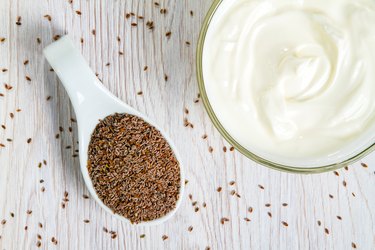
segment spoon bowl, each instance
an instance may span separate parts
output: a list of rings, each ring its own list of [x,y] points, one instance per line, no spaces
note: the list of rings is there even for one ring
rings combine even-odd
[[[137,223],[137,225],[153,225],[162,223],[171,218],[180,206],[184,190],[184,175],[181,158],[178,153],[175,146],[169,137],[153,122],[141,113],[120,100],[105,88],[92,71],[83,57],[80,53],[74,46],[70,38],[66,35],[55,42],[46,47],[43,52],[47,60],[56,73],[68,94],[76,114],[78,127],[80,168],[86,185],[90,193],[100,205],[105,210],[121,220],[130,223],[130,220],[120,215],[114,213],[110,208],[106,206],[98,196],[94,188],[87,169],[88,151],[91,135],[99,121],[103,119],[107,116],[116,113],[123,113],[138,116],[161,132],[164,138],[166,139],[174,153],[179,163],[180,171],[180,190],[178,200],[174,209],[162,217],[151,221]]]

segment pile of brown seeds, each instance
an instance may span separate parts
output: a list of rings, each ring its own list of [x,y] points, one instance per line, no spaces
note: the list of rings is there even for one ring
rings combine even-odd
[[[88,152],[88,170],[97,194],[104,204],[116,213],[129,219],[133,223],[153,220],[162,217],[175,208],[180,193],[180,170],[179,163],[168,143],[159,131],[139,117],[127,114],[120,114],[116,113],[107,117],[99,122],[92,134]]]

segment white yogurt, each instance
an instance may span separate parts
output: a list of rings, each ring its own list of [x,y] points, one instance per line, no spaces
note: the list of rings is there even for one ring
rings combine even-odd
[[[204,44],[203,55],[203,75],[206,91],[211,105],[219,121],[231,136],[241,145],[259,156],[279,163],[307,167],[336,163],[355,155],[375,142],[375,0],[223,0],[210,23]]]

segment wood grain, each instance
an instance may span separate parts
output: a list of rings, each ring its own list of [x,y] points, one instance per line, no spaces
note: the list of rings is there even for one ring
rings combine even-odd
[[[145,0],[112,1],[42,0],[37,1],[17,0],[0,0],[0,36],[6,39],[0,43],[0,94],[0,121],[7,129],[0,128],[0,142],[6,146],[0,148],[0,221],[7,220],[4,225],[0,224],[0,249],[36,249],[39,235],[42,249],[205,249],[208,245],[212,249],[351,249],[354,245],[359,249],[375,249],[375,154],[371,155],[362,161],[368,163],[368,169],[357,163],[345,170],[317,175],[296,175],[278,172],[259,166],[236,152],[223,152],[223,146],[229,147],[212,125],[201,102],[194,103],[198,92],[195,74],[195,52],[199,29],[211,1],[160,1],[159,8],[154,2]],[[42,49],[53,41],[53,36],[67,34],[71,35],[87,60],[107,88],[124,101],[156,121],[175,141],[183,159],[188,181],[184,203],[174,218],[162,225],[151,227],[135,227],[120,222],[106,213],[91,199],[85,199],[81,196],[88,193],[79,170],[78,158],[73,156],[77,147],[77,126],[70,120],[74,114],[67,95],[42,55]],[[115,239],[103,231],[103,226],[118,233]],[[184,117],[193,124],[194,128],[184,128]],[[145,24],[149,20],[154,22],[155,29],[149,30]],[[194,212],[193,201],[198,201],[199,212]],[[69,200],[62,209],[65,190]],[[126,13],[134,12],[136,16],[126,19]],[[4,89],[4,83],[14,86],[11,90]],[[240,194],[240,198],[229,194],[233,190]],[[17,15],[21,17],[21,25],[16,25]],[[57,246],[51,242],[52,236],[58,240]],[[168,9],[166,14],[159,13],[162,7]],[[222,217],[227,217],[229,221],[221,224]],[[162,235],[168,235],[168,240],[162,241]],[[210,145],[214,148],[212,153],[207,152]],[[232,187],[228,184],[233,180],[237,182]],[[165,34],[170,31],[172,36],[168,39]],[[216,190],[219,186],[223,188],[219,194]],[[247,212],[250,206],[254,209],[252,213]],[[189,110],[189,114],[184,114],[185,107]],[[51,15],[50,22],[44,15]],[[207,133],[208,139],[200,138]],[[27,138],[33,138],[28,145]],[[83,223],[88,218],[91,223]],[[28,75],[32,81],[25,80]],[[65,131],[59,131],[60,125]],[[136,94],[143,90],[143,95]],[[246,222],[245,217],[252,221]]]

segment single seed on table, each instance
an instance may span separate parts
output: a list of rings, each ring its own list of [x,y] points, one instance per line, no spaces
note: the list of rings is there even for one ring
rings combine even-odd
[[[14,119],[12,118],[14,118],[14,114],[12,113],[10,113],[10,118]]]
[[[350,169],[348,168],[350,167],[346,166],[343,168],[347,171]]]
[[[113,239],[115,239],[117,236],[117,234],[112,234],[111,237]]]
[[[146,71],[147,71],[148,67],[149,66],[144,66],[143,70]]]
[[[10,212],[10,215],[13,219],[15,216],[16,215],[12,212]]]
[[[40,228],[43,228],[43,224],[39,222],[38,224]]]
[[[44,19],[45,18],[49,21],[53,20],[52,19],[52,17],[51,16],[47,14],[48,15],[44,15]]]
[[[199,102],[199,99],[193,99],[195,100],[192,102],[197,103]]]
[[[347,185],[346,181],[344,180],[342,183],[345,188]]]
[[[142,234],[141,233],[140,238],[145,238],[145,234]]]
[[[134,22],[130,24],[132,25],[130,26],[136,27],[137,25],[138,24]]]
[[[84,223],[89,223],[91,221],[87,219],[86,220],[85,218]]]
[[[217,192],[221,192],[222,191],[222,187],[218,187],[216,190]]]
[[[193,197],[192,194],[189,194],[188,196],[191,201]]]
[[[232,146],[230,147],[230,151],[234,151],[235,148]]]
[[[222,225],[223,223],[224,225],[224,223],[229,221],[229,219],[225,217],[223,217],[223,219],[222,217],[220,221]]]
[[[32,210],[28,210],[25,212],[29,215],[33,214],[32,213]]]
[[[24,229],[26,232],[28,230],[28,226],[25,226]]]
[[[60,39],[61,36],[59,35],[55,35],[54,37],[53,35],[53,40],[56,41],[59,39]]]
[[[272,205],[270,203],[266,203],[265,205],[266,207],[270,207]]]
[[[59,139],[60,135],[61,134],[56,134],[55,137],[57,139]]]
[[[326,234],[329,234],[329,232],[328,228],[326,228],[324,229]]]
[[[235,183],[235,181],[230,181],[229,184],[231,186],[233,186]]]
[[[288,227],[288,223],[284,221],[282,221],[282,224],[286,227]]]
[[[352,248],[356,249],[357,247],[355,243],[353,241],[351,244]]]
[[[199,207],[196,207],[194,211],[197,212],[199,211]]]
[[[339,176],[339,173],[336,171],[334,171],[334,174],[337,176]]]
[[[209,146],[208,150],[211,154],[213,152],[213,148],[210,146]]]
[[[332,200],[334,197],[334,196],[330,194],[329,195],[329,196]]]
[[[192,202],[192,206],[196,206],[197,205],[197,201],[193,201],[195,202]]]
[[[267,212],[268,215],[271,219],[272,217],[272,213],[271,212]]]
[[[16,20],[16,25],[19,25],[17,26],[22,25],[21,20],[21,16],[18,16]]]
[[[361,163],[361,166],[365,168],[368,168],[368,165],[365,163]]]
[[[96,35],[96,30],[94,28],[91,33],[94,35]]]
[[[249,218],[245,217],[244,219],[246,222],[250,222],[251,220]]]
[[[0,38],[0,42],[4,42],[6,39],[7,38],[1,37]]]
[[[185,43],[188,47],[189,46],[192,44],[188,41],[185,41]]]
[[[42,245],[40,241],[37,241],[36,245],[38,248],[42,246],[40,245]]]
[[[75,11],[77,15],[81,15],[82,14],[81,11],[77,10]]]
[[[185,184],[186,186],[189,182],[189,180],[185,179]]]
[[[3,67],[2,72],[7,72],[9,70],[5,68],[4,69]]]
[[[85,194],[83,196],[84,199],[89,199],[89,196]]]
[[[171,34],[172,34],[171,31],[169,31],[165,34],[167,38],[170,38]]]
[[[82,37],[80,40],[81,44],[83,44],[84,43],[84,39]]]
[[[41,43],[41,39],[39,38],[36,39],[36,40],[39,45]]]
[[[3,225],[5,225],[7,221],[4,219],[1,221],[2,226]]]
[[[191,9],[190,11],[190,16],[193,16],[194,14],[194,13]]]
[[[22,63],[25,65],[27,65],[29,62],[29,60],[26,60]]]
[[[192,226],[189,226],[188,229],[189,232],[192,232],[193,228]]]
[[[202,203],[203,208],[207,208],[205,207],[207,206],[205,202]]]
[[[352,196],[355,197],[355,193],[352,192]]]
[[[38,168],[41,168],[42,167],[42,163],[40,161],[38,164]]]
[[[264,187],[263,186],[259,184],[258,187],[263,190],[264,190]]]
[[[28,138],[27,141],[28,144],[32,142],[32,139],[30,138]]]
[[[163,235],[162,238],[163,241],[167,240],[169,237],[167,235]]]
[[[289,205],[287,203],[283,203],[282,206],[284,206],[284,207]]]
[[[338,215],[337,216],[336,215],[337,219],[342,220],[342,217]]]
[[[206,134],[202,136],[202,139],[206,139],[208,136]]]
[[[141,91],[137,92],[137,95],[142,95],[143,93],[144,92]]]
[[[231,194],[232,196],[236,194],[236,192],[237,191],[233,190],[230,192],[230,196]]]
[[[164,74],[164,80],[167,81],[168,81],[168,75],[166,74]]]
[[[250,212],[248,213],[252,213],[253,211],[253,207],[249,207],[248,211]]]

